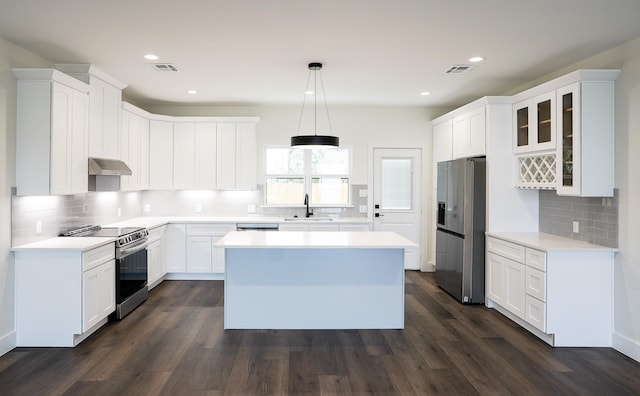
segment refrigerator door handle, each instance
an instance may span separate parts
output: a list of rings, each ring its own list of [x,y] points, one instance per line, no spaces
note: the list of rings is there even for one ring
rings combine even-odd
[[[445,202],[441,201],[438,202],[437,215],[437,224],[440,225],[444,226],[445,224],[446,204]]]

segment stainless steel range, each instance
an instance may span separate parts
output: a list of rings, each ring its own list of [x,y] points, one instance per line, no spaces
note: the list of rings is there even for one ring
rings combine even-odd
[[[77,237],[116,237],[115,246],[116,270],[116,293],[116,310],[110,319],[121,319],[145,301],[148,297],[147,249],[148,242],[147,240],[148,232],[146,228],[134,227],[101,227],[97,225],[89,225],[63,232],[62,236]]]

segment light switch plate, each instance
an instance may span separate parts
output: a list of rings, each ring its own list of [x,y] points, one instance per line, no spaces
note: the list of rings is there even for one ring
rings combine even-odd
[[[256,205],[254,204],[248,204],[247,208],[247,212],[250,213],[255,213],[256,211]]]
[[[573,233],[579,233],[579,222],[577,221],[573,221]]]
[[[367,213],[368,209],[367,205],[359,205],[359,213]]]
[[[150,208],[151,208],[150,204],[144,204],[144,212],[150,212]]]
[[[368,197],[368,190],[366,189],[360,189],[359,192],[359,196],[360,198],[364,198]]]

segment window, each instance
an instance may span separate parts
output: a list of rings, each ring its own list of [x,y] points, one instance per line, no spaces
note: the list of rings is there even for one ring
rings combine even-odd
[[[328,149],[304,149],[282,148],[273,147],[266,150],[265,185],[265,203],[271,205],[302,205],[305,194],[309,194],[311,206],[342,206],[350,204],[350,149],[346,148]]]

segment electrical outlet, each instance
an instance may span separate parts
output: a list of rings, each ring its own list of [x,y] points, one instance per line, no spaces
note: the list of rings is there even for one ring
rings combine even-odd
[[[36,223],[36,235],[40,235],[42,232],[42,222],[41,220],[37,220]]]
[[[248,204],[247,208],[247,212],[250,213],[255,213],[256,211],[256,205],[254,204]]]
[[[360,198],[364,198],[368,197],[368,190],[366,189],[360,189],[359,192],[359,196]]]
[[[198,213],[202,212],[202,204],[198,203],[197,205],[196,203],[195,209],[196,213]]]
[[[577,221],[573,221],[573,233],[579,233],[579,222]]]
[[[117,210],[117,216],[118,218],[121,217],[122,213],[121,212],[121,208],[118,207]]]
[[[146,213],[150,212],[151,208],[150,204],[144,204],[144,212],[148,212]]]
[[[359,213],[367,213],[368,209],[367,205],[359,205]]]

